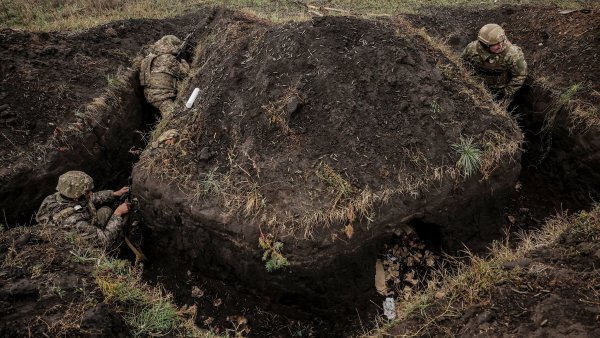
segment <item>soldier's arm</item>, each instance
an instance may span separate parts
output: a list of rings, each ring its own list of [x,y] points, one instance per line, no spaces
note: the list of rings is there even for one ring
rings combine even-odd
[[[525,81],[527,76],[527,64],[525,60],[524,56],[520,48],[514,55],[511,60],[510,65],[511,79],[507,85],[505,89],[505,96],[513,96],[521,87]]]
[[[36,214],[35,218],[38,223],[46,223],[49,221],[51,216],[48,207],[48,201],[47,197],[42,203]]]
[[[473,41],[467,45],[464,49],[461,54],[461,58],[465,61],[469,63],[473,62],[475,57],[477,56],[477,47],[478,41]]]
[[[113,201],[114,199],[114,191],[112,190],[105,190],[101,191],[95,192],[92,195],[92,203],[97,204],[105,204]]]

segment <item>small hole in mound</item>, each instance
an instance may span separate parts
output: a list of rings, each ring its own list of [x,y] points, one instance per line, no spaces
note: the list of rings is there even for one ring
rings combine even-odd
[[[440,227],[438,224],[430,223],[429,223],[419,219],[410,222],[410,226],[414,229],[419,239],[431,250],[438,253],[441,252],[442,246],[442,235]]]

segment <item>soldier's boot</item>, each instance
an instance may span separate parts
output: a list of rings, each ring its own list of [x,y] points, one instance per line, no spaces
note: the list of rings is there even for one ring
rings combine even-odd
[[[99,227],[104,228],[108,222],[113,213],[113,211],[110,207],[104,206],[97,210],[97,215],[98,223]]]

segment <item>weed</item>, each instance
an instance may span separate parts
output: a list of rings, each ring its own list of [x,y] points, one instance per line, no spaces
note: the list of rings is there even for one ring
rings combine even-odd
[[[287,258],[285,258],[281,252],[284,246],[282,242],[275,241],[273,235],[270,234],[266,235],[262,234],[259,238],[259,247],[264,250],[262,258],[263,261],[266,261],[265,267],[268,272],[272,272],[276,270],[281,269],[289,265]]]
[[[244,209],[244,214],[247,216],[254,214],[261,210],[265,207],[265,201],[264,197],[257,187],[256,187],[249,192],[248,193],[246,199],[246,203]]]
[[[2,223],[0,223],[0,232],[2,232],[6,230],[6,226]]]
[[[432,111],[433,114],[436,115],[443,111],[442,110],[442,109],[438,102],[435,100],[433,100],[430,104]]]
[[[352,186],[343,178],[337,173],[327,164],[321,162],[317,168],[316,173],[317,177],[323,182],[334,189],[337,193],[342,196],[346,196],[350,195],[353,191]]]
[[[44,265],[42,264],[36,264],[30,268],[31,276],[32,279],[38,278],[38,277],[42,276],[44,268]]]
[[[170,302],[161,301],[155,304],[149,304],[142,308],[134,308],[131,313],[126,314],[124,319],[130,329],[131,334],[135,337],[146,337],[158,335],[158,334],[163,335],[173,330],[179,323],[180,319],[178,316],[177,310]]]
[[[107,84],[109,87],[117,87],[120,85],[120,81],[118,78],[111,74],[107,74],[106,76]]]
[[[561,109],[566,106],[570,103],[574,95],[580,91],[582,85],[581,83],[577,83],[568,87],[565,91],[561,93],[557,99],[550,105],[548,107],[545,114],[543,125],[541,131],[543,132],[547,132],[553,128],[555,123],[556,118]]]
[[[94,262],[96,261],[95,252],[91,249],[87,247],[78,247],[70,251],[71,255],[73,255],[73,261],[77,263],[87,263]]]
[[[66,293],[67,292],[58,285],[54,285],[51,289],[51,292],[56,294],[60,299],[63,299]]]
[[[196,311],[195,307],[177,309],[172,303],[172,296],[166,293],[159,287],[152,287],[142,281],[141,274],[141,268],[131,266],[129,262],[104,256],[100,258],[94,274],[96,283],[103,295],[105,302],[115,305],[121,313],[125,313],[125,321],[134,337],[163,336],[169,333],[179,337],[215,337],[210,333],[202,332],[193,324]]]
[[[218,175],[215,168],[206,174],[204,178],[200,180],[202,196],[203,195],[205,196],[219,193],[221,189]]]
[[[77,235],[74,232],[68,231],[64,233],[64,237],[67,242],[71,244],[75,244],[77,239]]]
[[[482,152],[477,146],[473,144],[473,138],[471,137],[465,139],[461,135],[459,143],[455,143],[451,144],[451,148],[460,156],[457,162],[457,168],[463,172],[464,177],[468,177],[479,169],[481,162]]]

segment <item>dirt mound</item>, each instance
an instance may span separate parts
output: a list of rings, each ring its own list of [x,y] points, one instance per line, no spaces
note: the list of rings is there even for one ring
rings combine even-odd
[[[449,247],[495,232],[494,216],[518,173],[518,147],[521,135],[513,121],[492,100],[485,90],[466,75],[462,67],[445,56],[432,41],[426,39],[404,22],[368,21],[345,17],[323,17],[310,22],[273,26],[237,13],[213,22],[201,35],[192,66],[192,75],[183,89],[173,120],[161,122],[134,172],[134,189],[141,195],[143,212],[152,229],[152,249],[181,257],[187,265],[240,279],[252,287],[274,294],[277,302],[292,304],[308,298],[311,307],[328,308],[347,296],[371,291],[376,247],[400,227],[413,224],[432,225]],[[463,140],[463,151],[472,137],[474,146],[481,151],[479,170],[464,180],[455,147]],[[201,89],[201,97],[192,109],[183,109],[183,102],[196,86]],[[167,141],[158,137],[168,129],[177,129],[178,136]],[[289,273],[267,273],[261,255],[270,271],[290,264]],[[321,296],[331,291],[330,300]]]

